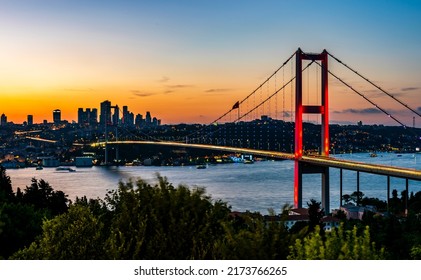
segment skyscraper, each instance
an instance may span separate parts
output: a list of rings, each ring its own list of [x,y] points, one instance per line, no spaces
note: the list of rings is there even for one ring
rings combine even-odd
[[[114,108],[113,123],[114,125],[118,125],[120,120],[119,113],[119,106],[117,105],[115,106],[110,106]]]
[[[84,108],[78,108],[78,124],[81,125],[85,124],[87,120],[86,115],[86,114],[83,109]]]
[[[135,120],[135,124],[136,128],[140,128],[142,126],[143,122],[143,116],[141,114],[137,114]]]
[[[3,113],[0,118],[0,125],[3,126],[7,124],[7,116]]]
[[[61,123],[61,110],[57,109],[53,110],[53,121],[56,125],[57,124]]]
[[[107,124],[107,125],[111,124],[111,102],[107,100],[100,103],[100,124],[103,125]]]
[[[27,125],[29,126],[33,125],[33,115],[28,115],[27,118]]]
[[[96,108],[90,109],[92,108],[86,108],[86,112],[83,108],[78,108],[78,124],[84,126],[93,126],[97,124],[97,119],[98,117],[97,110]]]
[[[88,110],[90,109],[87,109],[88,116],[88,120],[90,125],[96,125],[98,121],[98,112],[97,108],[92,108],[92,109],[89,113]]]
[[[151,125],[152,121],[151,115],[149,111],[147,111],[146,114],[145,121],[147,126]]]

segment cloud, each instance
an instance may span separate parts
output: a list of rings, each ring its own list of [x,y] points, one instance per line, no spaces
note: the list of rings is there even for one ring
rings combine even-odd
[[[225,93],[231,91],[231,89],[225,88],[217,88],[215,89],[209,89],[204,91],[206,95],[220,95]]]
[[[166,87],[174,89],[185,88],[193,87],[193,85],[186,85],[182,84],[179,84],[175,85],[169,85]]]
[[[365,108],[363,109],[346,109],[342,111],[334,111],[334,113],[343,113],[360,114],[377,114],[382,113],[381,111],[375,108]]]
[[[401,91],[412,91],[417,90],[420,88],[418,87],[404,87],[406,88],[402,88]]]
[[[132,92],[131,90],[132,94],[138,97],[147,97],[155,95],[154,93],[146,92],[142,92],[138,90],[132,90]]]
[[[291,117],[291,114],[288,112],[283,112],[283,117],[288,117],[286,118]]]
[[[160,83],[164,83],[169,81],[171,79],[169,77],[165,76],[164,76],[159,80],[157,81]]]
[[[205,90],[205,92],[210,93],[219,92],[223,92],[230,91],[230,89],[225,89],[221,88],[223,89],[211,89]]]

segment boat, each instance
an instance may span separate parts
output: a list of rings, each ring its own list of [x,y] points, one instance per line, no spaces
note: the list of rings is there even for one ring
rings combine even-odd
[[[36,170],[43,170],[43,167],[42,166],[38,166],[37,165]]]
[[[56,171],[65,171],[72,172],[76,172],[76,170],[69,167],[58,167],[57,166]]]
[[[242,162],[245,164],[252,164],[255,162],[252,160],[246,159]]]
[[[377,154],[376,153],[372,153],[371,152],[370,157],[377,157]]]
[[[206,169],[207,168],[206,165],[197,165],[196,168],[199,169]]]

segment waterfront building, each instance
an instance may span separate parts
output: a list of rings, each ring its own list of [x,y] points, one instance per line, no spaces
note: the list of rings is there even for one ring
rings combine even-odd
[[[93,158],[91,157],[75,157],[75,166],[78,167],[92,167],[93,165]]]

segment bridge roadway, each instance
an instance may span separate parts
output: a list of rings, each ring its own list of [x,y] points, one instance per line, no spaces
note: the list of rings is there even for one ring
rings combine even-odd
[[[421,170],[400,167],[374,164],[353,161],[336,159],[331,157],[313,156],[303,156],[298,161],[314,165],[319,166],[336,168],[357,171],[374,174],[421,181]],[[275,151],[270,151],[224,146],[201,144],[195,144],[176,142],[138,141],[110,141],[107,145],[126,144],[159,145],[164,146],[179,147],[201,149],[213,150],[225,152],[249,154],[263,157],[276,159],[295,160],[295,155],[293,154]],[[93,146],[105,146],[105,141],[91,144]]]

